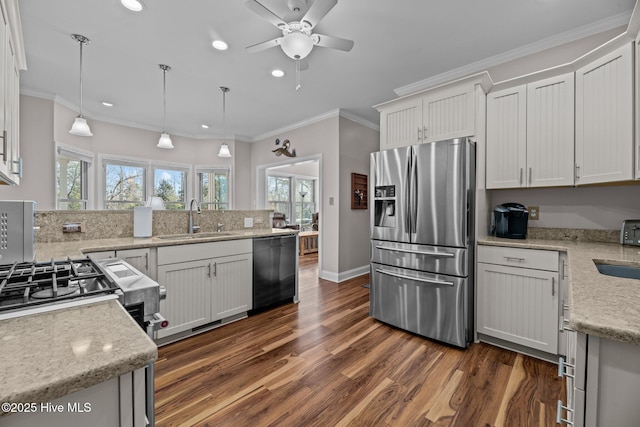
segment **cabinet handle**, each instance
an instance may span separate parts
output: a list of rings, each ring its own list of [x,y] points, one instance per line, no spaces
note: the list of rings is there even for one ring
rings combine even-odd
[[[214,277],[217,277],[217,263],[213,263],[213,268],[214,266],[213,273]]]
[[[559,357],[558,370],[558,377],[565,377],[574,378],[574,374],[569,374],[565,368],[566,367],[568,367],[572,369],[575,369],[575,365],[567,363],[564,359],[564,357]]]
[[[559,424],[565,423],[568,425],[573,425],[573,422],[568,419],[563,419],[562,416],[562,410],[565,409],[569,414],[569,412],[573,413],[575,411],[574,410],[568,407],[562,405],[562,401],[558,399],[557,406],[557,417],[556,421],[558,425]]]
[[[523,184],[523,168],[520,168],[519,185],[522,186]]]
[[[550,278],[552,279],[552,296],[555,296],[555,277]]]
[[[514,257],[504,256],[504,259],[507,261],[514,261],[521,262],[525,261],[525,258]]]
[[[15,173],[12,169],[12,174],[17,175],[18,175],[19,178],[22,178],[23,174],[23,160],[21,157],[16,161],[12,161],[13,164],[18,166],[18,171],[16,172]]]
[[[5,163],[7,160],[7,139],[8,141],[7,135],[7,131],[3,129],[1,137],[3,141],[3,150],[2,154],[3,160]]]
[[[149,254],[147,253],[145,253],[145,267],[147,274],[149,271]]]
[[[529,167],[529,176],[528,181],[530,186],[532,182],[532,169],[533,168]]]
[[[211,263],[209,263],[208,266],[208,276],[210,279],[211,275]]]
[[[580,178],[579,172],[580,170],[580,166],[576,164],[575,169],[575,178],[578,179]]]
[[[421,139],[421,130],[418,126],[417,133],[417,141],[421,141],[422,137]]]
[[[427,129],[428,129],[425,125],[423,128],[423,138],[425,141],[428,137]]]

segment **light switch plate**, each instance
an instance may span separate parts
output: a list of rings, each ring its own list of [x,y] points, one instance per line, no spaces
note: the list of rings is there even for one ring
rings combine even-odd
[[[244,226],[245,228],[249,228],[253,227],[253,218],[244,218]]]

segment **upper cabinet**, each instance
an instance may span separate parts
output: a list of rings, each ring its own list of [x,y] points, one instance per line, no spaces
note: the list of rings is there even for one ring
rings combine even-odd
[[[484,76],[473,76],[473,78],[455,82],[435,89],[422,92],[376,106],[380,113],[380,150],[428,142],[464,137],[470,137],[478,134],[476,123],[478,114],[477,109],[481,103],[476,100],[481,99],[484,104],[484,91],[481,86]]]
[[[530,187],[543,187],[569,185],[574,184],[574,83],[573,72],[563,75],[487,94],[486,185],[488,189]]]
[[[576,71],[576,141],[575,150],[576,156],[576,185],[629,180],[633,179],[634,161],[633,150],[633,53],[631,44],[627,44],[581,68]]]
[[[19,124],[19,70],[26,68],[24,64],[24,51],[17,0],[0,0],[0,7],[0,138],[0,184],[19,184],[22,173],[22,159],[20,155]]]

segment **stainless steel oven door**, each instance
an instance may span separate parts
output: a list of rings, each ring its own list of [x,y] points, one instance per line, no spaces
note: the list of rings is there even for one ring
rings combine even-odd
[[[370,304],[371,316],[383,322],[417,334],[463,348],[467,346],[472,332],[469,328],[468,291],[468,279],[457,277],[399,268],[375,263],[371,263]]]

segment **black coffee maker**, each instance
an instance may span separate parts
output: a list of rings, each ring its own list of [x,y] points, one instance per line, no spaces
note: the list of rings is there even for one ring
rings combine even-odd
[[[493,228],[497,237],[516,239],[525,239],[527,234],[528,218],[529,213],[527,207],[518,203],[505,203],[494,207]]]

